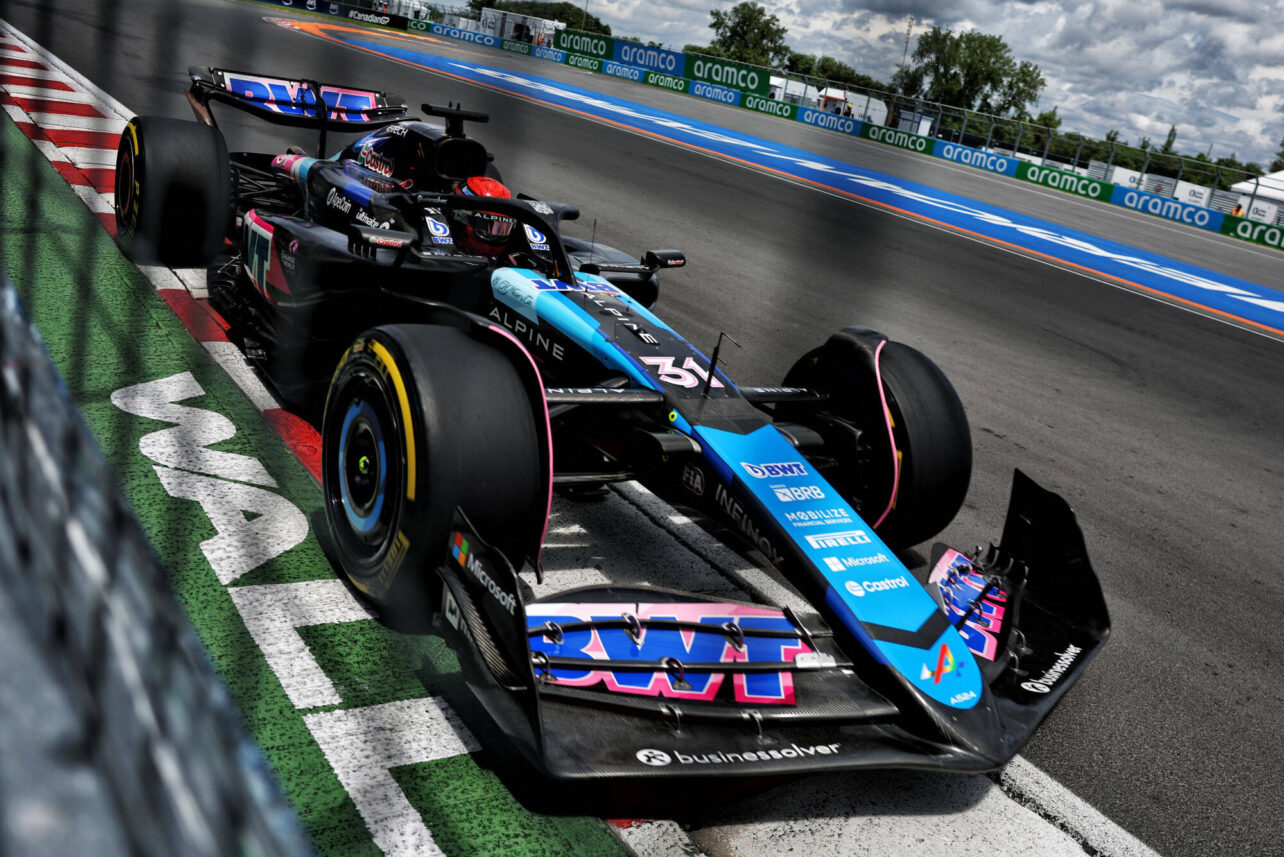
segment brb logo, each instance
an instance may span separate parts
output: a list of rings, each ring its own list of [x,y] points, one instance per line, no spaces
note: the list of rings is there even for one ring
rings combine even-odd
[[[528,627],[533,630],[552,622],[558,625],[585,622],[620,624],[625,613],[637,617],[641,630],[637,639],[624,627],[598,627],[564,631],[560,645],[547,635],[530,637],[530,650],[554,657],[584,659],[586,669],[552,668],[552,684],[585,688],[600,685],[611,692],[701,701],[714,701],[726,680],[726,672],[682,672],[675,663],[792,663],[797,655],[812,651],[799,637],[764,637],[752,635],[751,629],[798,632],[780,610],[742,605],[718,604],[617,604],[541,603],[527,606]],[[745,703],[794,705],[793,676],[788,672],[733,673],[731,682],[735,701]],[[655,671],[594,669],[592,661],[630,661],[669,665]],[[650,620],[667,620],[702,625],[709,629],[646,627]],[[739,625],[744,634],[727,634],[721,629],[728,625]]]

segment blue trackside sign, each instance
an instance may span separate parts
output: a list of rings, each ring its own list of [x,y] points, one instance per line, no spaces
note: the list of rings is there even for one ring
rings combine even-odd
[[[1007,157],[982,150],[937,140],[932,153],[936,157],[984,170],[1008,176],[1015,177],[1019,161],[1015,158]]]
[[[500,47],[500,40],[493,35],[450,27],[434,23],[429,25],[429,29],[433,34],[492,47]]]
[[[1213,209],[1142,191],[1115,184],[1110,201],[1114,204],[1186,224],[1216,231],[1220,231],[1225,214]]]
[[[811,108],[799,107],[796,116],[796,120],[807,124],[856,136],[860,136],[861,128],[863,124],[860,120]]]
[[[688,93],[700,97],[730,105],[739,106],[741,99],[741,92],[716,85],[697,81],[689,84]]]

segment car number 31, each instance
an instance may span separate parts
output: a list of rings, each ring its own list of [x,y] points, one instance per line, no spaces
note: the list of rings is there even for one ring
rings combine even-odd
[[[709,379],[709,373],[697,363],[694,357],[686,357],[681,367],[675,366],[675,357],[666,355],[646,355],[638,359],[657,370],[659,380],[664,383],[687,388],[692,388],[700,385]],[[720,389],[724,384],[714,377],[709,386]]]

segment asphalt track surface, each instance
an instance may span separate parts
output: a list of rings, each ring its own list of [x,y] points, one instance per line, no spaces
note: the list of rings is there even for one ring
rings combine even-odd
[[[266,25],[264,7],[222,0],[176,3],[130,0],[101,9],[70,3],[0,3],[0,13],[132,108],[185,117],[184,72],[188,64],[208,64],[387,88],[416,103],[455,100],[493,115],[483,133],[510,185],[542,198],[572,200],[586,213],[579,228],[626,250],[680,246],[691,260],[687,270],[666,279],[659,308],[665,318],[698,345],[709,346],[724,329],[747,346],[723,357],[731,374],[746,383],[775,383],[796,357],[842,323],[866,323],[929,353],[955,382],[972,420],[976,462],[969,500],[944,539],[963,546],[998,536],[1013,466],[1022,468],[1075,505],[1112,612],[1115,633],[1102,655],[1022,754],[1132,833],[1165,854],[1277,854],[1283,755],[1276,734],[1284,691],[1284,648],[1274,626],[1284,604],[1276,537],[1284,528],[1284,346],[1273,338],[1152,299],[1036,259],[647,138]],[[1284,255],[995,177],[799,125],[532,60],[442,43],[474,61],[551,77],[755,134],[1161,253],[1257,283],[1278,283]],[[228,120],[232,148],[278,148],[290,140],[275,130]]]

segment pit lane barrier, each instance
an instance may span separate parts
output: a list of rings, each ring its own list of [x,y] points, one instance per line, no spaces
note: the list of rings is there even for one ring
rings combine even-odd
[[[312,854],[302,829],[243,726],[231,698],[215,674],[171,590],[166,576],[29,319],[11,282],[0,273],[0,594],[15,603],[42,662],[29,665],[65,688],[77,725],[73,753],[98,769],[110,795],[109,817],[115,818],[132,854],[146,857],[252,855],[279,857]]]
[[[1143,189],[1145,176],[1127,176],[1128,185],[1114,184],[1073,171],[1035,162],[1009,151],[976,148],[770,97],[770,70],[720,58],[678,52],[594,33],[562,29],[554,31],[552,45],[539,45],[455,26],[324,0],[256,0],[263,3],[333,16],[408,32],[429,34],[528,56],[790,120],[987,171],[1267,247],[1284,250],[1284,228],[1277,223],[1243,217]],[[1247,209],[1252,213],[1257,199],[1254,192]],[[868,97],[863,115],[869,116]]]

